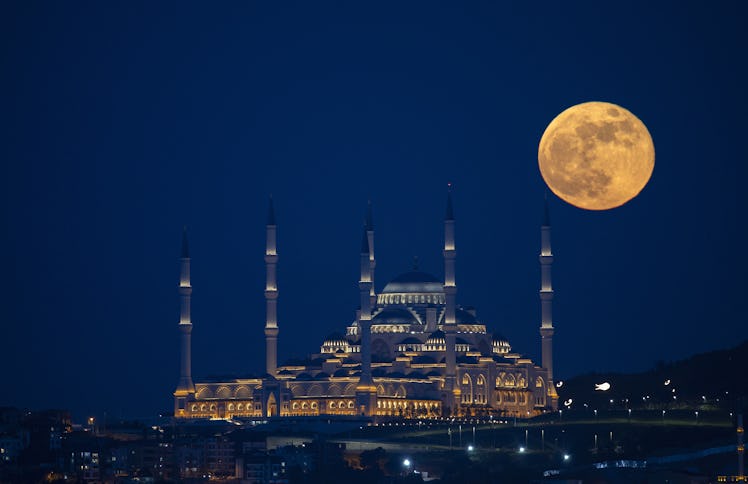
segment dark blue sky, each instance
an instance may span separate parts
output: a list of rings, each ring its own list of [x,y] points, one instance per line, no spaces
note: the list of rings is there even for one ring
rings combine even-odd
[[[442,275],[441,245],[446,183],[453,182],[457,224],[459,304],[474,305],[489,328],[508,336],[517,352],[539,357],[538,249],[544,184],[537,168],[537,143],[550,119],[572,104],[596,99],[616,103],[632,111],[648,126],[656,146],[656,165],[651,181],[638,198],[613,212],[586,212],[552,197],[557,375],[562,378],[593,370],[641,370],[656,362],[732,345],[746,336],[745,204],[748,19],[745,2],[572,2],[464,3],[177,2],[17,2],[0,5],[0,192],[2,211],[0,314],[3,375],[0,405],[71,408],[77,416],[108,411],[110,415],[147,416],[170,407],[178,375],[178,257],[182,224],[189,225],[193,262],[193,374],[261,373],[264,359],[264,226],[268,194],[274,195],[279,228],[280,360],[316,351],[325,334],[345,329],[356,309],[359,238],[367,199],[373,200],[378,264],[376,287],[408,268],[417,254],[424,270]]]

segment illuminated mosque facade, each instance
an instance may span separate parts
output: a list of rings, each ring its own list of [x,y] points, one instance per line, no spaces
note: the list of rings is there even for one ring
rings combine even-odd
[[[454,416],[528,417],[557,409],[558,399],[553,381],[552,339],[553,335],[551,268],[553,260],[547,202],[541,232],[541,327],[542,364],[538,365],[514,352],[506,339],[488,330],[473,308],[457,304],[455,224],[451,195],[448,194],[444,231],[444,280],[414,268],[385,284],[380,293],[375,290],[374,279],[376,264],[371,206],[368,211],[362,238],[360,262],[360,305],[354,320],[340,333],[331,334],[324,339],[318,352],[305,359],[277,365],[277,344],[279,329],[277,314],[278,288],[276,273],[278,259],[275,215],[271,198],[266,229],[266,321],[264,330],[266,342],[266,374],[262,377],[193,382],[191,374],[191,311],[190,257],[186,234],[183,234],[179,291],[181,302],[180,322],[181,358],[179,383],[174,393],[175,417],[189,419],[349,415],[377,418],[428,418]]]

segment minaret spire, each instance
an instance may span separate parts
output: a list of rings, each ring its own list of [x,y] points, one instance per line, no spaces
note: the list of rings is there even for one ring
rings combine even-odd
[[[276,232],[276,224],[273,200],[271,195],[269,199],[268,215],[266,229],[266,249],[265,253],[266,273],[266,285],[264,293],[266,301],[266,321],[265,325],[266,349],[266,372],[275,377],[277,366],[277,339],[279,331],[277,323],[277,303],[278,293],[276,269],[278,257],[277,253]]]
[[[186,415],[186,400],[196,392],[191,376],[191,333],[192,329],[191,314],[191,299],[192,289],[190,279],[190,259],[186,225],[183,230],[180,258],[180,280],[179,284],[180,304],[180,318],[178,327],[180,331],[180,378],[177,388],[174,393],[175,399],[175,415]]]
[[[541,250],[539,258],[541,270],[541,286],[539,291],[541,304],[541,325],[540,329],[542,356],[542,367],[548,370],[548,376],[549,394],[555,395],[555,388],[553,384],[553,348],[552,341],[554,330],[552,315],[552,304],[554,292],[552,286],[551,271],[553,260],[553,256],[551,246],[551,229],[547,195],[544,201],[544,214],[543,223],[541,227]]]
[[[359,282],[360,296],[360,304],[359,329],[361,333],[361,375],[356,390],[356,396],[358,413],[369,416],[373,414],[376,403],[376,388],[373,384],[371,369],[371,318],[372,310],[370,294],[372,282],[371,277],[371,265],[369,239],[368,230],[365,224],[362,237],[360,261],[360,278]]]
[[[457,327],[456,320],[456,296],[457,292],[455,270],[456,249],[455,238],[455,224],[451,191],[451,184],[448,185],[447,204],[444,225],[444,248],[443,252],[445,268],[444,290],[446,300],[443,330],[445,334],[446,352],[446,362],[445,389],[453,393],[455,406],[459,404],[459,396],[460,390],[456,380],[456,364],[455,343]]]
[[[376,303],[375,280],[375,276],[376,262],[374,248],[374,230],[372,210],[372,203],[370,199],[367,206],[366,223],[366,230],[368,241],[370,268],[371,289],[370,290],[371,308],[374,308]]]
[[[276,226],[275,213],[272,194],[269,197],[268,213],[267,218],[267,225],[270,226]]]

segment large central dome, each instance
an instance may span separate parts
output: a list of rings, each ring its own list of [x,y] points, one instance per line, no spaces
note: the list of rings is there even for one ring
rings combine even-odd
[[[408,293],[443,293],[443,281],[432,275],[424,272],[416,271],[411,271],[398,276],[385,285],[381,294]]]

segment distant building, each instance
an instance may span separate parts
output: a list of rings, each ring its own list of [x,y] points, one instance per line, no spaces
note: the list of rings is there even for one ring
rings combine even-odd
[[[243,484],[286,484],[289,482],[287,472],[287,468],[285,460],[279,456],[262,452],[251,453],[237,459],[237,470],[236,475]]]
[[[275,215],[271,199],[266,230],[266,373],[264,377],[193,382],[191,374],[191,304],[190,259],[186,231],[183,235],[180,280],[181,310],[179,326],[181,336],[181,366],[179,383],[175,392],[175,417],[183,418],[275,417],[329,415],[418,418],[457,415],[530,416],[557,409],[557,396],[553,382],[552,338],[554,330],[551,313],[552,297],[550,224],[547,205],[541,231],[541,328],[542,366],[513,352],[508,341],[496,332],[489,331],[472,307],[457,304],[455,221],[451,197],[449,193],[444,224],[444,278],[440,279],[415,267],[391,280],[377,293],[375,285],[374,229],[370,205],[362,238],[360,264],[360,308],[343,333],[331,334],[322,341],[319,352],[306,359],[277,364],[277,341],[279,330],[277,314],[278,290],[276,267],[278,261]]]

